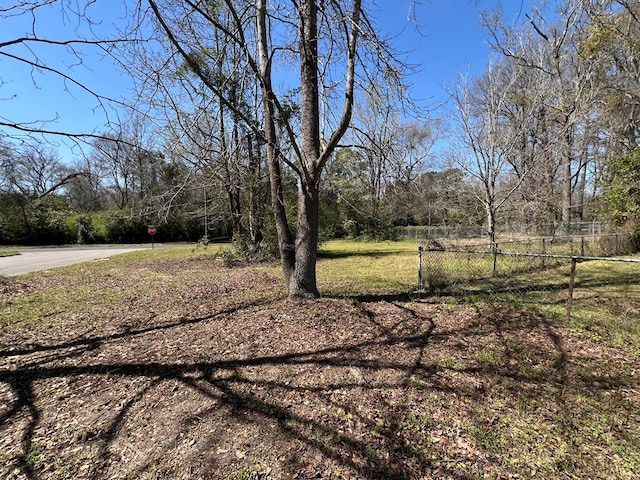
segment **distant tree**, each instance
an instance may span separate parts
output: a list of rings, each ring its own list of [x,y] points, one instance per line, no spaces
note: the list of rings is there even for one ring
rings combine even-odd
[[[0,152],[0,159],[1,177],[0,183],[5,190],[21,194],[25,197],[32,200],[46,196],[59,190],[75,178],[84,174],[84,172],[75,172],[66,167],[51,149],[47,145],[36,143],[17,145],[11,145],[5,142]]]
[[[0,144],[0,240],[4,243],[63,243],[68,240],[63,218],[70,211],[62,193],[73,180],[82,177],[84,173],[73,172],[63,165],[53,152],[47,145],[34,143],[30,144],[17,144],[1,139]]]
[[[514,158],[521,136],[519,131],[508,120],[506,115],[512,100],[512,86],[516,76],[511,68],[511,63],[507,62],[490,63],[483,75],[471,82],[462,77],[456,87],[450,94],[455,104],[455,109],[452,115],[456,126],[457,141],[452,144],[452,149],[449,154],[453,166],[461,169],[471,178],[477,180],[477,198],[484,205],[486,223],[490,241],[495,242],[496,229],[498,214],[517,189],[528,171],[521,171],[519,176],[514,176],[510,160]]]
[[[375,236],[375,222],[381,222],[379,207],[375,197],[376,191],[372,191],[370,165],[359,150],[348,148],[341,148],[336,153],[335,157],[328,165],[323,176],[323,183],[324,187],[321,195],[323,215],[322,226],[326,236],[347,236],[351,237],[370,236]]]
[[[377,229],[375,223],[390,224],[388,211],[390,207],[385,197],[387,187],[391,182],[393,163],[396,158],[396,150],[401,130],[397,105],[393,100],[393,96],[385,97],[375,97],[367,95],[364,101],[357,106],[355,125],[353,130],[354,146],[357,150],[357,156],[349,162],[363,185],[364,189],[360,194],[362,203],[359,209],[362,213],[363,220],[358,223],[360,228],[371,230],[361,222],[370,220],[372,227]],[[346,168],[343,163],[341,169]]]
[[[591,65],[593,78],[600,88],[597,109],[599,125],[602,131],[607,133],[607,149],[612,156],[626,155],[632,152],[640,142],[640,61],[640,45],[637,40],[640,33],[640,5],[636,2],[612,2],[622,6],[624,10],[613,12],[604,7],[589,9],[590,23],[585,29],[584,37],[580,45],[580,56]]]
[[[411,221],[411,213],[417,207],[415,203],[420,201],[422,186],[420,180],[425,170],[432,170],[437,167],[433,149],[440,136],[440,120],[429,120],[424,123],[411,122],[398,126],[397,138],[389,152],[387,182],[385,190],[385,204],[387,202],[392,213],[392,223],[396,225],[405,225]]]
[[[611,162],[607,172],[605,188],[605,209],[618,226],[624,226],[633,231],[636,247],[640,249],[640,149],[636,149],[633,153],[627,156],[615,158]]]
[[[104,170],[104,165],[92,160],[96,157],[86,156],[88,157],[76,158],[71,168],[75,170],[84,172],[84,175],[75,178],[67,184],[65,188],[66,194],[70,207],[79,212],[87,213],[94,212],[109,208],[110,204],[105,185],[106,174]]]
[[[558,178],[560,200],[559,211],[561,230],[567,233],[573,215],[581,215],[585,189],[587,184],[585,175],[589,158],[585,154],[591,141],[585,133],[593,130],[589,124],[597,92],[590,73],[590,64],[580,60],[578,53],[584,28],[588,21],[583,0],[564,0],[556,2],[558,16],[536,9],[526,18],[530,21],[526,27],[512,27],[505,24],[498,11],[484,15],[483,24],[489,33],[491,44],[495,50],[537,79],[536,94],[528,99],[535,100],[537,108],[533,111],[544,116],[544,131],[540,132],[547,149],[548,159],[559,164]]]
[[[474,184],[461,168],[451,168],[440,171],[429,171],[422,173],[414,183],[413,189],[415,193],[408,202],[409,207],[406,211],[407,218],[405,223],[430,226],[463,226],[476,225],[484,219],[484,211],[483,207],[474,194]]]

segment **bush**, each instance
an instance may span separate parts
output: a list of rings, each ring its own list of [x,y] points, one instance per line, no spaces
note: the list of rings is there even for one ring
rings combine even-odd
[[[87,244],[104,243],[104,237],[101,236],[96,229],[93,222],[94,217],[89,214],[80,214],[68,217],[67,224],[78,244]]]
[[[147,232],[147,225],[140,219],[134,218],[123,211],[114,211],[108,213],[108,226],[105,239],[108,243],[134,243],[146,240]]]
[[[70,211],[64,200],[60,197],[52,196],[48,196],[31,202],[26,206],[25,211],[27,215],[27,222],[25,231],[26,237],[20,243],[39,245],[47,244],[56,245],[71,243],[73,239],[67,227],[66,219]]]

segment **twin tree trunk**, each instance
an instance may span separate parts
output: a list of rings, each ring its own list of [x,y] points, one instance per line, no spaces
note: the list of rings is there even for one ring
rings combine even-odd
[[[289,228],[285,210],[280,161],[275,124],[276,100],[271,81],[271,64],[266,23],[266,0],[257,0],[258,18],[257,24],[259,48],[259,57],[267,147],[267,158],[269,167],[272,203],[283,269],[289,297],[307,299],[318,298],[316,271],[318,246],[319,206],[319,186],[322,170],[347,128],[351,118],[353,103],[355,56],[361,1],[354,0],[347,51],[344,110],[338,125],[325,145],[321,144],[319,106],[320,98],[318,71],[319,64],[318,49],[318,8],[315,0],[301,0],[298,5],[300,79],[301,143],[299,151],[299,163],[296,169],[299,178],[298,197],[298,213],[295,243]]]
[[[299,7],[300,82],[301,86],[300,102],[301,114],[301,139],[300,180],[298,194],[298,214],[295,251],[295,263],[292,274],[288,280],[289,295],[293,297],[315,298],[319,296],[316,283],[316,268],[318,241],[319,201],[318,191],[321,171],[320,160],[320,130],[318,76],[317,8],[315,0],[301,0]]]
[[[336,51],[345,51],[346,57],[334,65],[335,69],[322,65],[325,71],[337,71],[339,67],[344,67],[344,86],[343,111],[334,130],[328,139],[321,139],[319,110],[320,96],[319,82],[318,19],[319,14],[317,0],[301,0],[292,3],[298,13],[298,21],[300,76],[300,145],[297,145],[295,129],[291,124],[285,127],[297,156],[297,162],[284,158],[279,146],[276,117],[280,112],[281,105],[272,85],[272,61],[276,51],[283,47],[271,45],[270,25],[277,23],[276,17],[269,17],[267,0],[255,0],[256,23],[257,59],[253,57],[254,47],[243,34],[246,27],[234,2],[228,1],[220,3],[226,8],[237,32],[218,21],[215,17],[187,2],[225,36],[226,40],[243,50],[250,71],[260,85],[263,114],[262,132],[256,127],[255,132],[263,137],[269,171],[271,199],[284,275],[290,298],[317,298],[319,294],[316,282],[319,212],[319,184],[323,169],[349,126],[353,108],[357,43],[361,12],[361,0],[351,0],[351,15],[345,14],[344,6],[348,0],[323,3],[323,8],[335,8],[342,27],[325,34],[325,41],[329,44],[343,42],[347,45],[328,45],[330,62]],[[207,71],[181,43],[167,22],[155,0],[147,0],[160,26],[188,66],[220,102],[240,117],[244,116],[236,104],[237,99],[231,98],[212,81]],[[285,209],[281,162],[286,162],[298,176],[298,215],[295,241],[290,230]]]

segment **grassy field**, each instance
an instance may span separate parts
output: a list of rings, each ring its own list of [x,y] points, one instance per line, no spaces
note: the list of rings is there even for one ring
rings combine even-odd
[[[0,479],[294,479],[311,478],[344,479],[603,478],[631,479],[640,477],[640,275],[637,265],[590,262],[578,264],[573,315],[565,320],[567,266],[429,292],[417,290],[417,244],[407,242],[375,243],[330,242],[322,246],[317,277],[323,298],[314,302],[290,302],[286,297],[278,264],[230,264],[216,247],[149,250],[0,281]]]

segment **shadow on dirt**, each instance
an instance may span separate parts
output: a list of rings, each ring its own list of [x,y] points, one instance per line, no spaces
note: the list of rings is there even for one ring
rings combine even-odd
[[[288,305],[287,319],[272,312],[284,308],[282,302],[251,302],[204,317],[191,318],[89,338],[78,338],[54,345],[32,345],[26,348],[0,351],[7,364],[0,369],[1,394],[0,433],[15,443],[7,477],[37,479],[67,475],[74,478],[133,478],[144,473],[154,478],[347,478],[351,475],[366,479],[411,478],[471,478],[485,471],[501,472],[500,459],[470,441],[463,431],[454,432],[454,417],[473,414],[471,406],[499,386],[536,398],[553,390],[560,397],[566,390],[607,387],[585,376],[583,385],[567,380],[568,355],[562,337],[548,319],[507,309],[483,314],[455,315],[426,293],[394,296],[328,299],[321,303]],[[482,361],[481,353],[491,346],[498,356]],[[618,378],[619,385],[631,388],[631,378]],[[200,342],[211,350],[199,350]]]

